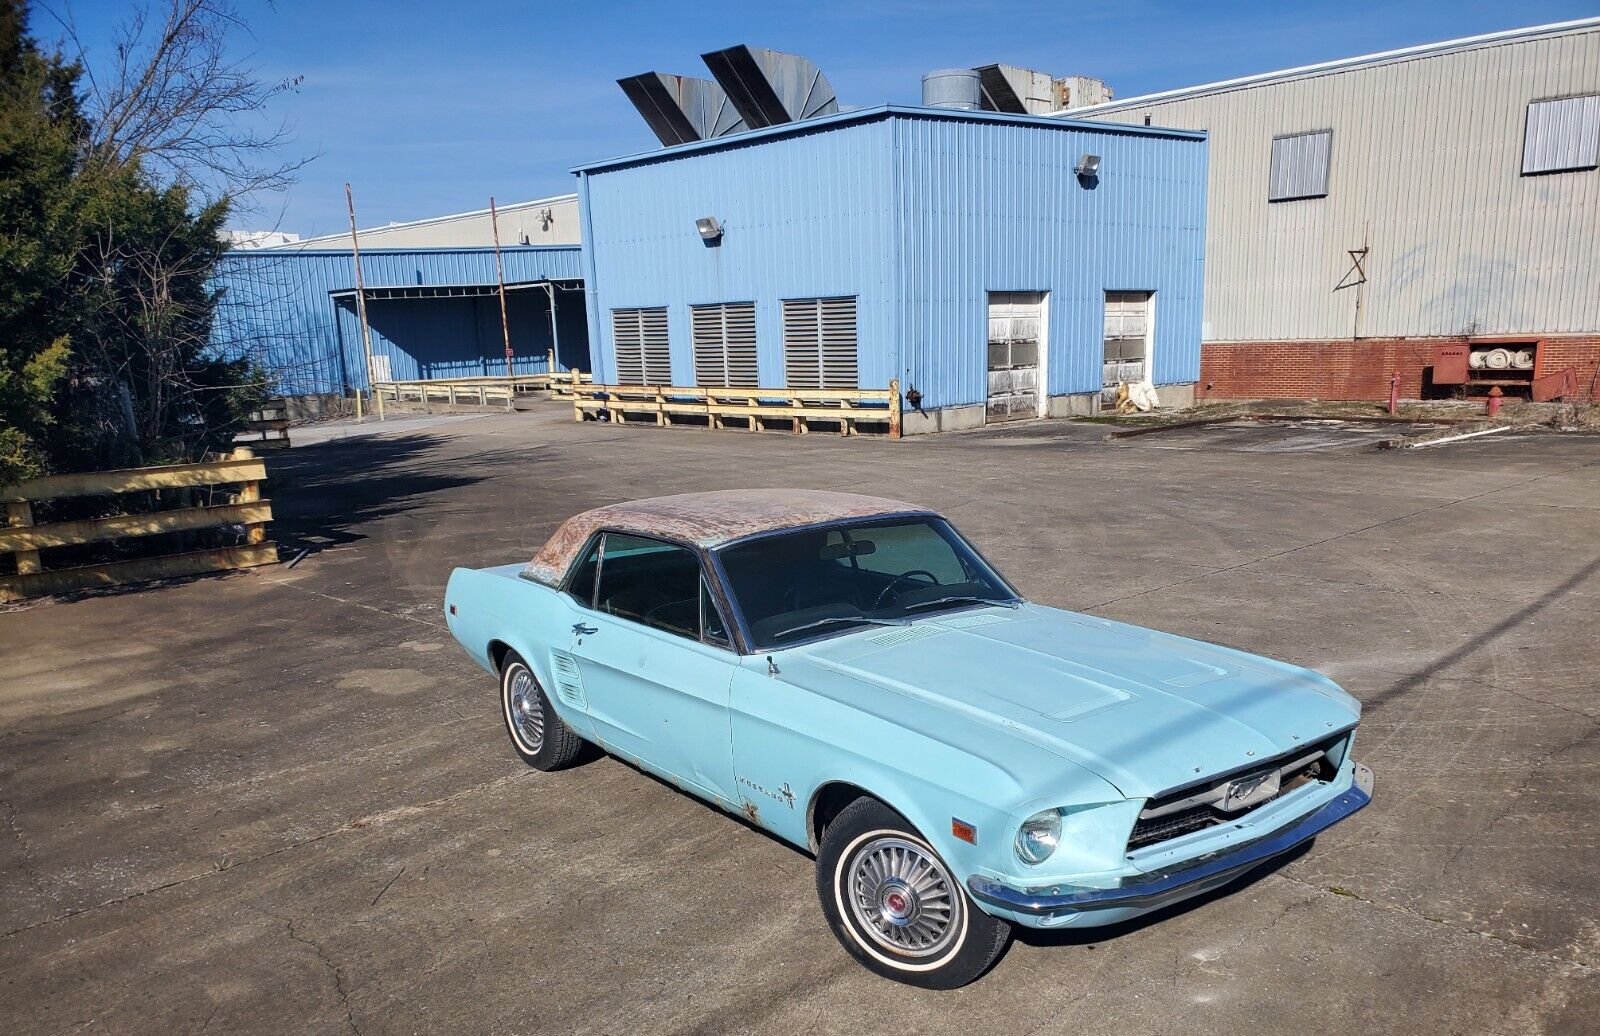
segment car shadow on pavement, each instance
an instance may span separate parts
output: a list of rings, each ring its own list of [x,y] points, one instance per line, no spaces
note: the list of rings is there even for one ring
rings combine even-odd
[[[1268,875],[1277,872],[1309,851],[1314,842],[1306,842],[1210,891],[1151,912],[1129,921],[1104,926],[1039,929],[1015,926],[1015,938],[1026,945],[1042,947],[1085,946],[1108,942],[1139,931],[1231,895],[1244,892],[1246,888]]]

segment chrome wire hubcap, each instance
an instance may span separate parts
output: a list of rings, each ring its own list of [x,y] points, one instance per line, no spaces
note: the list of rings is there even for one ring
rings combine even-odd
[[[954,883],[942,864],[924,848],[904,838],[886,837],[870,841],[855,857],[850,869],[848,901],[860,928],[880,944],[900,954],[923,958],[946,951],[959,932],[963,902],[955,893]]]
[[[510,721],[519,739],[530,752],[538,752],[542,744],[545,725],[545,719],[537,683],[527,669],[519,667],[510,680],[508,708]]]

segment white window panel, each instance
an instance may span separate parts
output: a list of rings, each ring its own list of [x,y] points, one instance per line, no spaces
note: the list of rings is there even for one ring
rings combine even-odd
[[[672,381],[670,346],[666,307],[632,309],[617,309],[612,311],[613,341],[616,357],[618,383],[625,385],[670,385]]]
[[[1272,140],[1270,161],[1268,201],[1280,201],[1324,197],[1328,192],[1331,145],[1331,130],[1278,136]]]
[[[856,297],[841,297],[782,300],[782,317],[786,383],[791,388],[848,389],[859,387]]]
[[[1600,94],[1587,95],[1530,102],[1527,109],[1522,170],[1523,175],[1596,169],[1600,164]]]
[[[742,387],[759,387],[756,333],[755,306],[753,302],[691,306],[691,333],[696,384],[701,386]]]

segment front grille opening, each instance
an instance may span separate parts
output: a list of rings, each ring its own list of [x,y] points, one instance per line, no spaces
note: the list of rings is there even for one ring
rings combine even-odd
[[[1236,821],[1295,789],[1314,782],[1330,783],[1337,775],[1337,767],[1329,756],[1339,739],[1333,740],[1312,750],[1320,750],[1324,753],[1292,772],[1283,772],[1278,794],[1244,809],[1224,811],[1207,802],[1149,817],[1141,816],[1134,826],[1127,844],[1130,852],[1215,826]],[[1191,797],[1206,789],[1191,787],[1168,795],[1149,800],[1143,813],[1147,814],[1169,804]],[[1234,774],[1213,783],[1213,788],[1240,775]]]

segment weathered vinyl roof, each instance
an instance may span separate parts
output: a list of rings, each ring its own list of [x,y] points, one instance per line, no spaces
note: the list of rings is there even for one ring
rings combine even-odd
[[[692,493],[650,498],[604,506],[578,514],[564,522],[528,564],[523,574],[543,584],[558,586],[575,557],[594,532],[602,528],[693,543],[708,549],[751,534],[840,520],[898,513],[928,513],[928,509],[896,500],[839,492],[792,489],[758,489]]]

